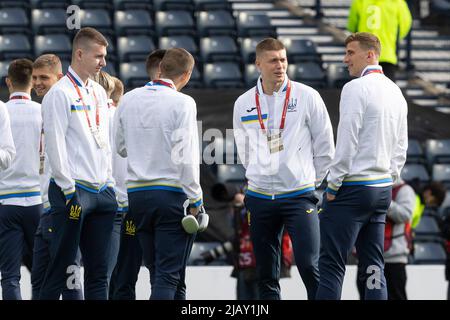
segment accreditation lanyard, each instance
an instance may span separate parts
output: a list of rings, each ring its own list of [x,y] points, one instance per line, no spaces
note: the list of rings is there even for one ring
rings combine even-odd
[[[18,95],[10,97],[10,100],[30,100],[30,98],[26,96],[21,95]]]
[[[283,130],[285,126],[285,122],[287,111],[290,95],[291,89],[291,85],[290,80],[288,80],[286,93],[285,98],[280,126],[280,131],[282,131]],[[258,120],[263,131],[265,133],[266,131],[263,120],[259,98],[259,92],[258,87],[256,87],[255,98],[257,112],[258,116]]]
[[[84,112],[85,112],[86,117],[88,125],[91,130],[93,130],[90,120],[89,115],[87,110],[87,106],[84,101],[83,97],[79,88],[75,81],[75,80],[72,75],[68,72],[66,75],[73,85],[76,90],[80,100],[82,103]],[[98,101],[94,90],[92,89],[93,94],[95,103],[96,113],[96,127],[98,130],[99,126],[99,114]]]
[[[368,69],[364,72],[362,76],[364,76],[372,73],[376,73],[383,74],[383,71],[380,69],[369,69],[371,68]]]
[[[151,86],[165,86],[174,89],[176,89],[174,85],[168,82],[159,79],[151,81],[146,85]]]

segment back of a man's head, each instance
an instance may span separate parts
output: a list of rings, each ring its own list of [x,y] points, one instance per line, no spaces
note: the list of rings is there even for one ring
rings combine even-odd
[[[379,38],[375,35],[371,33],[367,32],[357,32],[348,36],[345,41],[345,43],[346,47],[348,43],[355,41],[357,41],[362,49],[367,50],[372,50],[377,54],[375,55],[380,56],[381,50],[381,44]]]
[[[25,90],[31,86],[33,63],[30,59],[16,59],[10,63],[8,70],[8,75],[7,77],[14,89],[18,90],[23,89]]]
[[[53,54],[45,54],[40,56],[34,61],[32,65],[33,69],[44,69],[44,67],[47,71],[52,73],[56,75],[62,74],[62,64],[58,56],[57,56]]]
[[[79,30],[75,36],[73,40],[73,44],[72,55],[79,49],[87,50],[90,48],[89,46],[95,43],[96,44],[107,47],[108,43],[106,39],[100,32],[93,28],[89,27],[86,27]]]
[[[259,57],[263,52],[268,51],[277,51],[285,49],[285,47],[282,42],[277,39],[273,38],[266,38],[258,43],[256,47],[256,57]]]
[[[180,48],[173,48],[167,50],[162,60],[160,65],[161,75],[162,78],[168,78],[172,80],[176,79],[184,74],[192,71],[195,62],[194,59],[190,53],[184,49]]]
[[[147,73],[149,76],[150,80],[154,80],[154,79],[158,78],[160,70],[160,63],[165,55],[166,51],[165,49],[159,49],[152,51],[148,56],[146,60],[146,69]]]

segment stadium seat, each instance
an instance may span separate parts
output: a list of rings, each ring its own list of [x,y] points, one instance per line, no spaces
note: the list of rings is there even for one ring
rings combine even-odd
[[[27,13],[24,9],[20,8],[4,8],[0,10],[0,34],[21,33],[30,34],[29,25],[29,21]]]
[[[254,63],[255,61],[255,53],[256,47],[259,42],[265,38],[262,37],[256,37],[252,38],[244,38],[240,39],[241,56],[244,63]]]
[[[192,16],[190,12],[186,11],[168,11],[164,12],[160,11],[156,12],[156,16],[155,21],[157,36],[184,35],[195,35],[195,24]]]
[[[141,9],[145,10],[149,12],[153,11],[153,0],[115,0],[113,1],[115,10],[120,10],[137,9]]]
[[[12,60],[18,58],[32,58],[31,51],[31,45],[27,36],[19,34],[11,34],[7,35],[0,35],[0,60]]]
[[[51,8],[49,9],[33,9],[31,15],[32,13],[32,27],[34,34],[59,33],[63,33],[66,28],[66,20],[67,18],[65,9]]]
[[[23,8],[28,10],[30,7],[30,1],[28,0],[3,0],[1,1],[0,2],[0,8],[9,8],[7,7],[14,8]]]
[[[287,71],[289,78],[293,80],[298,81],[307,85],[317,88],[324,88],[326,85],[326,76],[320,65],[314,62],[305,62],[301,63],[295,64],[290,64]]]
[[[144,35],[134,35],[136,36],[119,37],[117,40],[117,51],[119,58],[121,62],[138,61],[144,61],[150,52],[154,50],[155,46],[152,39],[148,36]]]
[[[207,87],[218,88],[227,88],[231,87],[234,88],[243,86],[242,75],[238,64],[231,62],[218,62],[216,63],[208,63],[204,65],[204,70],[203,75],[204,83]]]
[[[81,9],[80,12],[80,17],[81,27],[92,27],[103,33],[103,34],[112,35],[113,31],[111,30],[112,22],[108,11],[101,9]]]
[[[71,5],[71,1],[67,0],[29,0],[32,8],[60,8],[65,9],[69,6]]]
[[[308,39],[293,39],[287,38],[283,40],[283,44],[285,45],[287,53],[289,63],[293,63],[294,64],[300,62],[310,62],[322,63],[321,58],[317,50],[316,46],[314,42]]]
[[[64,34],[49,34],[47,35],[41,35],[35,36],[34,41],[35,56],[37,57],[43,54],[48,53],[52,53],[57,55],[60,59],[65,60],[71,60],[72,46],[70,37]]]
[[[179,35],[181,36],[175,36],[161,37],[159,40],[159,48],[162,49],[169,49],[174,47],[178,47],[183,48],[189,52],[195,57],[198,53],[199,50],[193,38],[189,36],[183,35]]]
[[[215,11],[204,11],[198,12],[197,21],[197,29],[199,36],[203,37],[207,36],[216,35],[223,35],[236,36],[236,32],[234,19],[229,11],[221,10]]]
[[[432,168],[432,180],[441,182],[446,185],[447,188],[450,189],[450,164],[434,164]]]
[[[245,67],[245,75],[244,73],[245,83],[246,87],[249,88],[255,86],[258,78],[260,74],[257,69],[255,65],[256,64],[247,64]]]
[[[416,178],[419,179],[420,182],[424,183],[428,183],[430,180],[429,174],[424,166],[420,164],[406,164],[403,168],[401,172],[401,176],[404,181],[409,182]]]
[[[237,46],[234,39],[228,36],[215,36],[211,37],[201,38],[200,43],[200,51],[203,61],[204,62],[227,61],[240,61],[240,59]]]
[[[86,9],[104,9],[109,11],[113,9],[113,5],[110,0],[71,0],[72,5],[77,5],[81,8]]]
[[[426,235],[428,236],[433,235],[437,237],[441,236],[440,235],[440,231],[439,226],[435,218],[429,214],[427,215],[423,215],[421,218],[419,223],[414,230],[415,235],[417,236],[422,235]]]
[[[186,88],[202,88],[203,86],[202,78],[197,66],[195,64],[192,72],[191,77],[187,85],[186,84]]]
[[[234,183],[245,182],[245,168],[240,164],[221,164],[217,165],[217,182],[222,183]]]
[[[176,10],[180,10],[193,11],[194,7],[194,6],[191,0],[153,0],[153,6],[155,11],[163,11]]]
[[[342,88],[346,83],[352,79],[349,74],[348,71],[347,67],[343,64],[329,64],[327,71],[328,87],[331,88]]]
[[[127,63],[120,63],[120,78],[123,82],[126,87],[131,87],[133,88],[145,85],[149,81],[149,77],[146,71],[145,62],[131,62]]]
[[[117,36],[121,36],[142,34],[152,36],[154,36],[153,21],[149,13],[149,12],[133,9],[135,10],[117,11],[115,13],[115,21],[114,25]]]
[[[418,140],[413,139],[409,139],[408,142],[407,157],[406,162],[409,163],[424,163],[424,155],[423,150]]]
[[[246,12],[240,12],[237,19],[237,29],[239,37],[252,37],[256,36],[269,37],[275,37],[277,36],[275,27],[271,25],[271,20],[267,15],[263,14],[253,14]]]
[[[414,264],[444,264],[446,259],[446,254],[445,250],[443,246],[440,242],[420,242],[416,241],[414,244]]]
[[[450,140],[444,140],[430,139],[426,141],[425,148],[426,155],[428,163],[430,166],[434,163],[450,163]]]
[[[5,78],[7,77],[8,72],[8,68],[11,61],[0,61],[0,85],[2,86],[6,86],[5,82]]]
[[[196,11],[200,11],[219,10],[226,10],[230,11],[231,9],[231,4],[232,3],[227,0],[193,0],[194,6]]]

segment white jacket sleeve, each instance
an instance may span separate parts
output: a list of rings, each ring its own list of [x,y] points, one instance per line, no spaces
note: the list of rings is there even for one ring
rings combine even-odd
[[[119,104],[114,116],[113,130],[115,139],[114,138],[115,146],[115,150],[120,156],[124,158],[127,157],[127,152],[125,144],[124,131],[122,123],[123,119],[122,117],[125,106],[126,96],[124,96]]]
[[[336,194],[341,185],[345,177],[349,172],[358,149],[358,142],[359,133],[362,127],[365,104],[364,102],[365,96],[362,91],[362,87],[355,85],[355,83],[349,82],[344,87],[341,94],[340,105],[340,116],[337,135],[337,139],[335,157],[330,168],[330,172],[327,180],[328,182],[327,192]]]
[[[71,114],[70,107],[70,102],[62,90],[50,90],[44,97],[42,104],[42,108],[44,127],[45,150],[48,157],[53,177],[56,183],[62,190],[67,200],[73,196],[75,190],[75,182],[71,175],[67,155],[66,136],[66,132],[68,128]]]
[[[398,141],[394,148],[393,156],[391,160],[391,172],[394,184],[399,180],[401,171],[406,161],[408,144],[408,135],[407,122],[406,117],[401,117],[399,126],[398,131]]]
[[[16,152],[11,131],[9,115],[6,106],[0,101],[0,170],[4,170],[8,168],[11,164],[15,156]]]
[[[245,130],[241,120],[241,116],[238,111],[239,107],[239,100],[237,100],[234,105],[233,120],[233,132],[236,145],[239,158],[246,170],[249,163],[248,143],[249,138]]]
[[[316,179],[315,183],[317,187],[321,184],[327,173],[335,153],[334,138],[331,122],[325,105],[319,93],[315,92],[309,105],[309,111],[307,115],[308,119],[307,120],[311,134],[313,151],[313,161],[316,174]]]
[[[176,128],[172,136],[173,147],[172,152],[172,160],[178,165],[180,172],[180,182],[183,190],[189,198],[190,204],[192,206],[197,207],[203,204],[203,199],[202,190],[200,184],[200,168],[199,145],[199,137],[196,117],[197,113],[195,101],[189,98],[186,102],[177,124]]]

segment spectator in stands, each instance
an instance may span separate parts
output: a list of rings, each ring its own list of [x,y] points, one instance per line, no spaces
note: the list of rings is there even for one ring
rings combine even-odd
[[[408,33],[411,27],[412,21],[411,13],[405,0],[353,0],[348,17],[347,29],[351,32],[369,32],[374,34],[380,39],[382,51],[379,60],[380,64],[383,68],[384,74],[393,81],[395,81],[395,74],[398,60],[397,55],[397,46],[399,39],[403,39]]]
[[[51,176],[48,160],[41,153],[41,163],[43,167],[41,175],[41,192],[44,209],[42,216],[41,214],[39,225],[35,235],[33,253],[33,262],[31,274],[32,292],[32,299],[38,299],[42,283],[50,260],[51,250],[51,241],[53,237],[53,229],[52,218],[50,212],[50,205],[48,199],[48,188]],[[38,97],[43,97],[57,81],[63,77],[61,60],[54,54],[44,54],[36,59],[33,64],[32,80],[34,89]],[[83,298],[79,276],[79,272],[81,256],[79,251],[73,264],[78,270],[74,274],[76,278],[73,279],[74,285],[70,289],[65,287],[62,293],[62,300],[82,300]],[[41,144],[41,152],[43,149]]]
[[[427,207],[436,209],[442,204],[445,199],[446,193],[446,187],[440,182],[433,181],[421,188],[417,182],[413,182],[412,185],[416,192],[416,203],[414,213],[413,211],[411,226],[414,230],[418,225],[419,223],[425,208]]]
[[[113,300],[136,300],[135,287],[142,262],[142,250],[138,240],[135,234],[127,231],[126,225],[135,225],[135,219],[132,212],[127,211],[124,215],[120,241],[120,247],[116,266],[113,273],[111,293]],[[165,54],[166,50],[155,50],[148,55],[146,62],[146,69],[151,81],[160,78],[160,63]],[[150,282],[154,283],[154,269],[153,262],[150,261],[144,264],[148,266],[150,274]],[[114,101],[115,95],[113,92],[112,98]],[[116,85],[116,89],[120,87],[120,84]],[[123,84],[122,89],[123,92]]]
[[[48,157],[53,177],[49,186],[49,196],[54,226],[57,231],[54,238],[56,251],[52,255],[40,292],[40,299],[58,299],[64,287],[70,285],[66,280],[66,274],[70,272],[79,247],[82,254],[84,269],[84,295],[87,300],[106,300],[108,296],[108,282],[107,278],[108,264],[107,252],[109,248],[114,219],[117,209],[111,165],[111,150],[109,140],[109,120],[106,91],[92,79],[106,64],[105,59],[108,43],[104,36],[94,28],[81,28],[74,37],[71,64],[65,76],[53,86],[43,99],[43,111],[46,153]]]
[[[407,133],[407,103],[398,86],[383,75],[382,67],[377,64],[381,51],[379,39],[372,34],[363,32],[350,35],[346,40],[346,53],[343,61],[348,67],[350,75],[358,78],[347,83],[342,90],[340,105],[340,116],[335,157],[328,176],[328,185],[325,193],[320,216],[321,251],[319,264],[320,274],[320,283],[317,293],[317,299],[340,299],[348,254],[356,244],[360,265],[364,271],[363,283],[371,284],[365,288],[365,299],[382,300],[387,298],[386,282],[384,274],[383,244],[386,214],[391,202],[392,186],[400,177],[400,173],[406,160],[408,138]]]
[[[34,235],[38,226],[40,216],[43,210],[40,186],[39,166],[40,158],[39,150],[40,146],[42,126],[41,105],[31,100],[32,76],[32,61],[25,59],[18,59],[11,62],[9,66],[6,81],[10,95],[10,99],[5,105],[10,118],[10,126],[11,132],[7,131],[7,145],[11,133],[16,149],[15,158],[11,161],[10,167],[0,172],[0,266],[2,294],[4,300],[21,300],[20,280],[21,276],[20,268],[24,257],[31,257],[34,243]],[[10,144],[6,151],[14,151]],[[9,121],[5,117],[3,121]],[[31,268],[31,264],[26,267]]]
[[[311,87],[289,80],[286,74],[287,64],[286,49],[278,39],[266,38],[256,45],[256,66],[261,73],[256,86],[246,92],[237,99],[234,106],[233,125],[238,154],[244,165],[249,184],[244,203],[249,211],[250,232],[255,256],[260,298],[276,300],[280,299],[279,270],[282,230],[286,229],[291,237],[296,264],[308,292],[308,299],[315,299],[319,278],[317,264],[319,256],[319,228],[316,204],[318,200],[314,193],[315,188],[320,185],[326,174],[334,154],[334,145],[332,128],[326,107],[319,93]]]
[[[149,268],[154,268],[154,281],[152,282],[151,299],[161,300],[185,299],[185,273],[188,257],[192,248],[195,235],[185,232],[181,223],[183,216],[183,206],[187,201],[190,215],[196,216],[202,211],[203,199],[199,173],[199,142],[196,118],[196,103],[192,98],[179,92],[189,81],[194,65],[194,58],[186,50],[179,48],[168,49],[160,64],[161,79],[153,80],[143,87],[135,89],[125,94],[119,106],[115,120],[117,152],[124,157],[128,157],[128,167],[127,182],[130,213],[136,219],[135,224],[126,224],[126,230],[130,233],[138,235],[145,262],[153,262]]]
[[[6,107],[4,103],[0,101],[0,172],[9,168],[15,156],[16,152],[11,132],[9,115]]]

